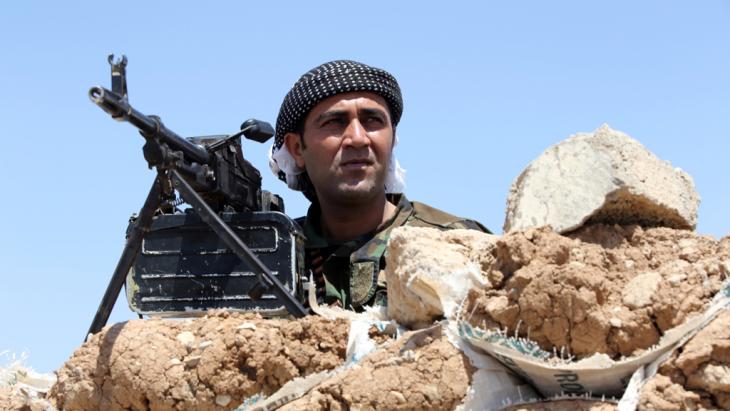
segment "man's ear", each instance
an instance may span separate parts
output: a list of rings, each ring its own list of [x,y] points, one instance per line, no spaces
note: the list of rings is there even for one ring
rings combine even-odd
[[[290,132],[285,135],[284,139],[284,143],[287,149],[294,159],[298,167],[304,169],[305,165],[304,159],[302,154],[303,146],[302,137],[298,133]]]

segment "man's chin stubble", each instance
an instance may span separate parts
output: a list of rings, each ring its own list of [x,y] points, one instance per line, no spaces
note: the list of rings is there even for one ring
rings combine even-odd
[[[377,195],[377,191],[374,184],[369,184],[363,187],[353,186],[341,186],[336,189],[336,196],[342,203],[346,203],[354,205],[369,201]]]

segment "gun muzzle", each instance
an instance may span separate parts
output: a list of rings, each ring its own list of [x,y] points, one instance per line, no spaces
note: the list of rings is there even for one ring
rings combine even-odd
[[[122,98],[114,93],[99,86],[94,86],[89,91],[89,99],[114,118],[122,121],[125,113],[125,105],[129,107],[128,103]]]
[[[141,113],[133,108],[126,99],[114,92],[99,86],[94,86],[89,91],[89,96],[92,101],[115,119],[122,121],[127,121],[139,129],[145,138],[155,138],[168,145],[173,149],[182,151],[185,156],[192,161],[201,164],[207,164],[210,160],[210,156],[207,150],[186,140],[164,126],[161,121],[153,116],[148,116]]]

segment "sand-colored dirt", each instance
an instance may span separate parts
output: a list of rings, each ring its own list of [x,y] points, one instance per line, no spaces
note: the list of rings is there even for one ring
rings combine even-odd
[[[726,311],[721,314],[682,347],[667,361],[660,368],[658,374],[648,381],[642,391],[639,410],[653,411],[714,410],[730,410],[730,311]]]
[[[60,410],[231,410],[258,393],[268,397],[289,381],[324,371],[335,370],[302,397],[282,406],[285,410],[418,409],[452,410],[464,401],[475,371],[468,358],[443,335],[440,326],[414,331],[396,340],[372,332],[378,348],[359,362],[343,370],[350,322],[313,316],[297,320],[265,319],[253,314],[214,312],[203,318],[184,320],[136,320],[110,326],[81,346],[58,372],[58,381],[47,396]],[[600,352],[618,357],[634,355],[656,343],[664,331],[703,311],[730,273],[730,236],[719,241],[687,231],[664,228],[594,225],[563,236],[543,227],[504,235],[484,255],[454,240],[455,246],[477,259],[486,285],[471,291],[461,314],[476,326],[505,329],[536,341],[546,350],[565,347],[578,357]],[[730,314],[724,314],[702,331],[663,366],[642,392],[642,410],[730,410]],[[614,410],[616,404],[574,400],[527,404],[511,410]],[[0,408],[21,409],[17,398],[7,390],[0,390]]]
[[[288,381],[320,371],[332,370],[343,363],[349,323],[343,320],[329,321],[316,316],[297,320],[265,320],[253,315],[217,313],[202,319],[187,321],[157,320],[128,322],[107,328],[82,346],[59,372],[59,379],[49,395],[61,410],[232,410],[254,394],[270,395]],[[284,406],[286,410],[390,409],[407,410],[426,409],[453,410],[465,397],[475,370],[466,356],[452,344],[438,326],[409,333],[396,340],[384,340],[378,349],[355,365],[336,372],[304,396]]]
[[[387,348],[376,352],[365,359],[359,364],[340,373],[321,384],[305,396],[285,406],[281,410],[450,410],[454,409],[464,398],[471,382],[471,376],[475,371],[466,356],[451,344],[445,336],[441,334],[441,328],[422,330],[402,337]]]
[[[349,323],[343,320],[330,321],[314,316],[293,321],[283,320],[265,320],[256,315],[219,312],[195,320],[135,320],[105,328],[80,347],[58,372],[58,381],[49,394],[61,410],[223,410],[236,408],[245,399],[257,393],[271,394],[291,379],[320,371],[334,369],[344,361]]]
[[[471,290],[462,315],[474,325],[489,329],[497,328],[535,340],[545,351],[564,348],[579,358],[603,352],[615,358],[635,355],[654,345],[665,331],[683,323],[689,316],[702,312],[712,297],[719,291],[724,280],[730,276],[730,236],[720,241],[685,230],[597,224],[583,228],[568,235],[560,235],[545,227],[510,233],[500,239],[494,252],[496,260],[485,276],[491,280],[485,288]]]

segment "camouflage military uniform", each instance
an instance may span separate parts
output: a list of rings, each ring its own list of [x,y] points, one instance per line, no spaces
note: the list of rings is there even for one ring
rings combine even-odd
[[[384,274],[385,260],[384,255],[388,239],[393,228],[403,226],[431,227],[443,230],[462,228],[490,232],[478,222],[454,216],[424,204],[407,200],[403,194],[388,195],[388,200],[398,206],[395,216],[377,231],[362,236],[354,240],[343,243],[332,243],[322,236],[319,231],[320,208],[315,203],[310,207],[307,216],[297,220],[303,228],[306,239],[306,253],[305,260],[307,272],[314,273],[318,302],[328,304],[332,304],[359,311],[365,306],[375,304],[386,305],[386,291]]]

